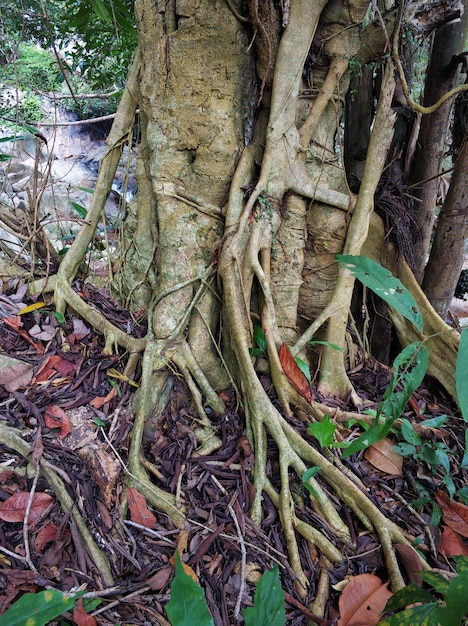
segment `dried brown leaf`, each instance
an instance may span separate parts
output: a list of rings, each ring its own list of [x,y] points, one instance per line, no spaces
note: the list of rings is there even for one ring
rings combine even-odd
[[[18,390],[18,389],[27,387],[33,376],[33,367],[30,363],[19,362],[0,369],[0,384],[4,386],[7,391],[12,392]]]
[[[309,383],[290,352],[288,346],[283,342],[279,351],[279,357],[283,370],[289,381],[299,394],[305,398],[308,402],[312,402],[312,396]]]
[[[164,566],[159,570],[144,583],[153,590],[160,591],[165,588],[174,572],[174,568],[171,566]]]
[[[340,596],[339,603],[340,617],[337,626],[376,626],[388,600],[394,594],[387,588],[388,583],[382,583],[381,579],[371,574],[362,574],[353,578],[347,585]]]
[[[468,546],[463,541],[460,535],[458,534],[448,526],[442,526],[442,532],[439,551],[447,557],[458,556],[462,555],[468,557]]]
[[[7,522],[23,522],[30,494],[29,492],[18,492],[0,504],[0,519]],[[33,495],[32,502],[28,517],[29,523],[32,526],[43,516],[54,502],[54,498],[48,493],[38,492]]]
[[[447,493],[440,490],[436,492],[436,498],[442,509],[443,513],[443,519],[449,527],[463,537],[468,537],[468,506],[458,502],[451,501]]]
[[[156,519],[153,513],[148,509],[144,495],[140,493],[137,489],[128,487],[127,490],[127,496],[128,504],[132,521],[148,528],[154,529],[156,526]]]
[[[60,428],[60,435],[59,435],[62,440],[64,438],[72,431],[70,421],[67,414],[61,408],[56,405],[51,405],[45,410],[44,422],[47,427],[52,429],[55,428]]]
[[[408,545],[399,543],[394,546],[399,558],[410,581],[413,582],[419,586],[422,586],[422,578],[419,573],[424,570],[423,569],[422,561],[415,549]]]
[[[73,614],[73,621],[79,626],[98,626],[95,618],[87,613],[84,608],[82,598],[79,598],[76,603],[74,607]]]
[[[395,475],[402,475],[403,457],[394,449],[394,445],[392,441],[388,439],[382,439],[369,447],[366,451],[364,456],[372,465],[386,474]]]

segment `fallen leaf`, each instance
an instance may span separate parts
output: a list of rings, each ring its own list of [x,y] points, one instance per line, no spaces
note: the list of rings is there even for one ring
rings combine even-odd
[[[36,552],[42,553],[44,549],[46,544],[50,542],[55,541],[57,537],[58,526],[53,524],[48,524],[38,532],[35,538],[34,544]]]
[[[458,502],[451,501],[447,493],[440,491],[436,491],[436,498],[442,509],[443,513],[443,519],[449,527],[463,537],[468,537],[468,506]]]
[[[394,546],[395,550],[402,564],[410,582],[413,582],[419,586],[422,586],[423,581],[420,572],[423,571],[423,566],[422,561],[416,550],[412,546],[400,543]]]
[[[283,370],[289,381],[299,394],[305,398],[308,402],[312,402],[312,396],[309,383],[290,352],[288,346],[283,342],[279,351],[279,357]]]
[[[0,519],[7,522],[23,522],[30,494],[29,492],[18,492],[0,504]],[[54,499],[51,495],[41,492],[33,494],[32,502],[28,518],[29,524],[32,526],[45,514],[53,503]]]
[[[387,474],[402,476],[403,457],[394,449],[394,443],[388,439],[382,439],[370,446],[366,451],[364,455],[367,460],[376,468]]]
[[[34,311],[44,307],[46,306],[46,302],[37,302],[23,308],[16,313],[20,316]]]
[[[132,521],[145,527],[153,529],[156,528],[156,519],[153,513],[147,508],[145,497],[137,489],[129,487],[127,490],[127,496],[128,504]]]
[[[26,331],[21,329],[23,325],[20,316],[12,316],[14,317],[5,318],[3,320],[5,324],[14,330],[30,344],[34,347],[39,354],[43,354],[45,350],[42,344],[33,340]]]
[[[440,543],[439,551],[447,557],[463,555],[468,557],[468,546],[463,541],[459,534],[458,534],[448,526],[442,526],[442,533]]]
[[[338,622],[337,626],[375,626],[378,622],[388,600],[393,594],[388,588],[388,583],[382,583],[381,579],[374,575],[370,574],[361,574],[351,579],[340,596],[339,603],[340,618]]]
[[[49,341],[53,339],[56,332],[56,328],[48,324],[43,324],[41,327],[39,324],[35,324],[34,326],[29,329],[30,336],[40,340]]]
[[[79,626],[96,626],[97,623],[94,617],[88,614],[85,610],[83,606],[83,599],[79,598],[75,604],[73,611],[72,617],[74,622]]]
[[[10,364],[4,367],[0,371],[0,384],[3,385],[8,392],[13,392],[21,388],[27,387],[33,377],[33,367],[31,364],[7,357]]]
[[[160,591],[165,588],[171,577],[174,571],[174,568],[170,566],[165,566],[158,570],[155,574],[145,581],[145,585],[147,585],[153,590]]]
[[[57,373],[56,365],[63,359],[60,355],[47,355],[46,357],[37,371],[35,377],[35,382],[39,383],[44,382],[50,379],[53,375]]]
[[[71,426],[70,421],[66,413],[61,408],[56,405],[50,405],[45,411],[44,422],[47,427],[52,429],[56,428],[60,428],[60,433],[59,437],[62,439],[68,435],[71,431]]]
[[[109,393],[104,397],[96,397],[89,402],[89,405],[97,409],[101,408],[103,406],[115,397],[116,393],[116,389],[114,386]]]

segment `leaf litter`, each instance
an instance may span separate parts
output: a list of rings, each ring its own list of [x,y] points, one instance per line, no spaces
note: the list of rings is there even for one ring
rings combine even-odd
[[[80,604],[64,616],[62,623],[111,625],[117,623],[168,624],[164,608],[168,602],[176,555],[201,583],[215,626],[231,623],[240,594],[243,607],[251,607],[260,574],[278,564],[285,597],[286,624],[308,625],[320,573],[319,558],[302,538],[298,539],[300,556],[310,585],[304,598],[298,595],[287,555],[287,546],[276,508],[265,493],[263,503],[263,520],[260,528],[248,516],[253,496],[253,454],[245,432],[245,419],[230,388],[222,392],[227,408],[224,415],[213,418],[223,445],[211,455],[194,456],[198,444],[193,434],[196,414],[189,393],[180,379],[170,374],[170,396],[163,413],[153,420],[144,437],[144,454],[157,470],[154,483],[177,496],[189,509],[184,532],[174,528],[165,516],[148,508],[143,494],[123,487],[129,436],[133,422],[131,403],[140,371],[130,381],[124,374],[126,354],[104,355],[104,340],[72,313],[62,325],[54,315],[53,305],[36,306],[21,288],[12,296],[0,295],[0,354],[14,361],[0,363],[0,421],[19,430],[31,446],[40,432],[43,456],[59,473],[92,534],[110,559],[116,583],[90,617]],[[0,442],[0,579],[0,615],[24,593],[37,593],[45,589],[102,591],[102,580],[91,564],[70,512],[62,510],[44,476],[38,478],[32,498],[33,474],[26,460]],[[467,506],[449,499],[442,473],[432,472],[419,460],[394,456],[393,438],[368,454],[360,453],[345,460],[387,516],[420,540],[420,548],[434,567],[449,569],[447,557],[466,553]],[[343,519],[347,520],[356,548],[338,545],[346,559],[329,567],[332,588],[325,619],[314,619],[320,625],[357,623],[360,607],[372,603],[371,625],[388,595],[386,569],[378,541],[341,502],[335,502]],[[74,287],[93,305],[125,331],[141,338],[146,332],[144,315],[132,315],[112,299],[106,291],[78,282]],[[392,374],[372,359],[354,368],[349,377],[368,407],[376,407]],[[427,418],[454,412],[447,395],[428,378],[414,395],[403,416],[417,423],[423,413]],[[459,420],[449,420],[443,428],[430,430],[434,441],[442,440],[450,449],[451,477],[458,490],[466,485],[466,472],[458,465],[463,456],[463,429]],[[323,528],[323,522],[308,505],[308,495],[300,476],[290,475],[291,483],[296,484],[298,518]],[[408,580],[418,579],[418,557],[404,545],[398,553]],[[309,390],[283,347],[288,373],[304,395],[320,399],[315,389]],[[269,479],[275,487],[280,481],[276,447],[271,439],[268,450]],[[303,419],[293,416],[289,422],[313,445],[318,445]],[[25,557],[23,527],[29,501],[28,528],[31,560],[37,572],[30,569]],[[415,508],[412,504],[424,491],[438,498],[430,497]],[[120,507],[123,497],[128,498],[128,514],[123,520]],[[359,597],[344,583],[349,580],[359,589]],[[264,388],[273,389],[268,376],[262,376]],[[352,410],[346,402],[335,401],[339,409]],[[20,365],[16,378],[10,369]],[[437,510],[442,517],[440,536]],[[246,555],[242,568],[241,546]]]

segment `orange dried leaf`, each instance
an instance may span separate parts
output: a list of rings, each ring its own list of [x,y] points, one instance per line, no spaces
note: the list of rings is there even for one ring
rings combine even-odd
[[[116,396],[116,388],[112,387],[111,391],[104,397],[96,397],[88,403],[93,407],[99,409],[111,400]]]
[[[56,405],[51,405],[46,409],[44,418],[44,422],[47,428],[60,428],[60,438],[62,439],[68,435],[72,431],[71,426],[69,418],[67,414],[61,408]]]
[[[153,513],[148,509],[144,495],[140,493],[137,489],[128,487],[127,490],[127,499],[132,521],[148,528],[154,529],[156,526],[156,519]]]
[[[364,456],[372,465],[383,472],[392,475],[402,475],[403,458],[394,448],[393,442],[388,439],[382,439],[369,447],[366,451]]]
[[[443,513],[443,519],[450,528],[463,537],[468,537],[468,506],[458,502],[451,501],[447,493],[440,491],[436,491],[436,498],[442,509]]]
[[[30,494],[29,492],[18,492],[0,504],[0,519],[7,522],[23,522]],[[47,511],[54,501],[53,497],[47,493],[39,492],[33,495],[33,497],[28,519],[32,527]]]
[[[79,626],[98,626],[95,618],[87,613],[84,608],[82,598],[79,598],[76,603],[74,608],[72,617],[74,622]]]
[[[439,551],[447,557],[458,556],[462,555],[468,557],[468,546],[463,541],[459,534],[458,534],[448,526],[444,526],[443,525]]]
[[[340,597],[339,602],[340,617],[337,626],[376,626],[388,600],[394,594],[387,588],[388,583],[382,583],[381,579],[371,574],[362,574],[353,578],[344,589]]]
[[[285,374],[292,385],[308,402],[312,402],[312,396],[309,384],[305,376],[297,364],[289,350],[288,346],[283,342],[279,351],[279,359]]]

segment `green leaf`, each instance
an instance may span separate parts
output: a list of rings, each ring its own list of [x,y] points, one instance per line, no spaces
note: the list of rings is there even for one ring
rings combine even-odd
[[[263,352],[262,353],[266,351],[267,349],[267,343],[265,334],[261,326],[257,325],[256,325],[254,329],[254,333],[253,335],[254,341],[258,349],[259,349]]]
[[[402,283],[387,269],[365,256],[341,255],[335,255],[336,260],[348,269],[357,278],[365,285],[412,323],[421,331],[423,330],[423,318],[415,299]]]
[[[420,573],[422,579],[427,583],[433,587],[435,591],[443,596],[447,593],[449,587],[449,583],[447,579],[442,575],[436,572],[429,571],[425,571]]]
[[[464,329],[461,334],[456,365],[456,390],[458,398],[458,402],[462,413],[463,419],[468,422],[468,353],[468,329]]]
[[[85,187],[78,186],[77,189],[87,193],[94,194],[94,189],[89,188]]]
[[[310,479],[318,473],[322,468],[319,466],[313,466],[305,471],[302,476],[302,482],[304,486],[312,495],[316,496],[317,494],[315,489],[308,483],[309,479]]]
[[[468,469],[468,429],[466,429],[465,432],[465,449],[461,465],[463,469]]]
[[[342,352],[344,351],[343,347],[341,347],[333,343],[327,341],[315,340],[310,340],[308,345],[321,345],[329,347],[338,351]]]
[[[395,420],[402,414],[407,404],[415,390],[419,387],[427,371],[428,357],[428,353],[425,347],[419,341],[406,346],[400,354],[395,358],[394,365],[394,373],[392,379],[383,397],[383,401],[379,406],[378,414],[383,414],[388,418]],[[397,386],[400,387],[397,391]]]
[[[403,442],[396,445],[392,447],[400,454],[404,457],[415,456],[416,454],[416,448],[414,445]]]
[[[71,204],[73,207],[77,212],[82,219],[85,219],[87,215],[87,209],[78,203],[74,201],[71,201]]]
[[[26,593],[8,609],[0,618],[0,626],[25,626],[26,615],[31,626],[44,626],[63,613],[73,608],[76,599],[85,592],[80,592],[76,594],[66,594],[54,589],[50,589],[37,593]]]
[[[446,473],[449,474],[450,470],[450,462],[448,454],[446,449],[444,449],[444,444],[440,445],[436,445],[435,450],[435,454],[438,464],[442,466]]]
[[[462,555],[458,556],[454,556],[452,557],[456,563],[456,569],[458,574],[468,571],[468,557],[464,556],[465,555]]]
[[[439,606],[437,602],[430,602],[403,611],[381,621],[376,625],[379,626],[437,626],[437,622],[432,619],[432,614],[437,610]]]
[[[442,415],[432,418],[428,419],[421,422],[421,425],[432,428],[438,428],[442,426],[446,423],[448,419],[448,415]]]
[[[203,589],[186,573],[181,562],[178,552],[176,554],[176,574],[171,585],[171,597],[165,608],[172,626],[214,626],[214,622],[208,610]]]
[[[396,420],[404,410],[413,393],[419,386],[427,370],[428,354],[421,342],[416,342],[405,347],[403,351],[397,356],[394,362],[394,373],[391,381],[385,392],[379,407],[376,422],[361,436],[346,447],[343,453],[343,457],[349,456],[368,447],[387,436]],[[379,415],[384,415],[386,419],[383,423],[379,421]]]
[[[307,363],[298,357],[295,358],[296,363],[306,378],[310,385],[312,379],[311,378],[310,369],[308,363]]]
[[[244,610],[243,615],[246,626],[284,626],[286,619],[284,604],[284,592],[281,587],[278,564],[273,569],[264,573],[258,583],[254,598],[254,605]]]
[[[468,597],[466,590],[468,587],[468,572],[466,571],[456,576],[449,584],[445,597],[445,606],[438,609],[436,614],[441,626],[455,626],[459,624],[464,616],[468,611]]]
[[[426,603],[434,602],[436,600],[434,596],[414,583],[412,583],[397,591],[388,600],[385,608],[385,612],[395,611],[405,607],[410,604],[419,602]]]
[[[407,442],[416,446],[421,445],[421,440],[419,436],[415,431],[411,423],[406,419],[401,419],[401,433],[404,438]]]
[[[325,414],[321,422],[316,422],[309,424],[308,430],[318,441],[321,447],[325,448],[331,445],[334,441],[334,433],[337,427],[334,423],[331,422],[329,416]]]
[[[65,316],[60,312],[56,312],[58,311],[54,312],[54,315],[60,324],[64,324],[66,320],[65,321]]]
[[[468,486],[464,486],[466,487],[462,487],[457,493],[459,499],[466,505],[468,505]]]
[[[456,487],[453,480],[449,474],[446,474],[443,478],[443,482],[445,485],[447,489],[450,499],[453,499],[456,493]]]

